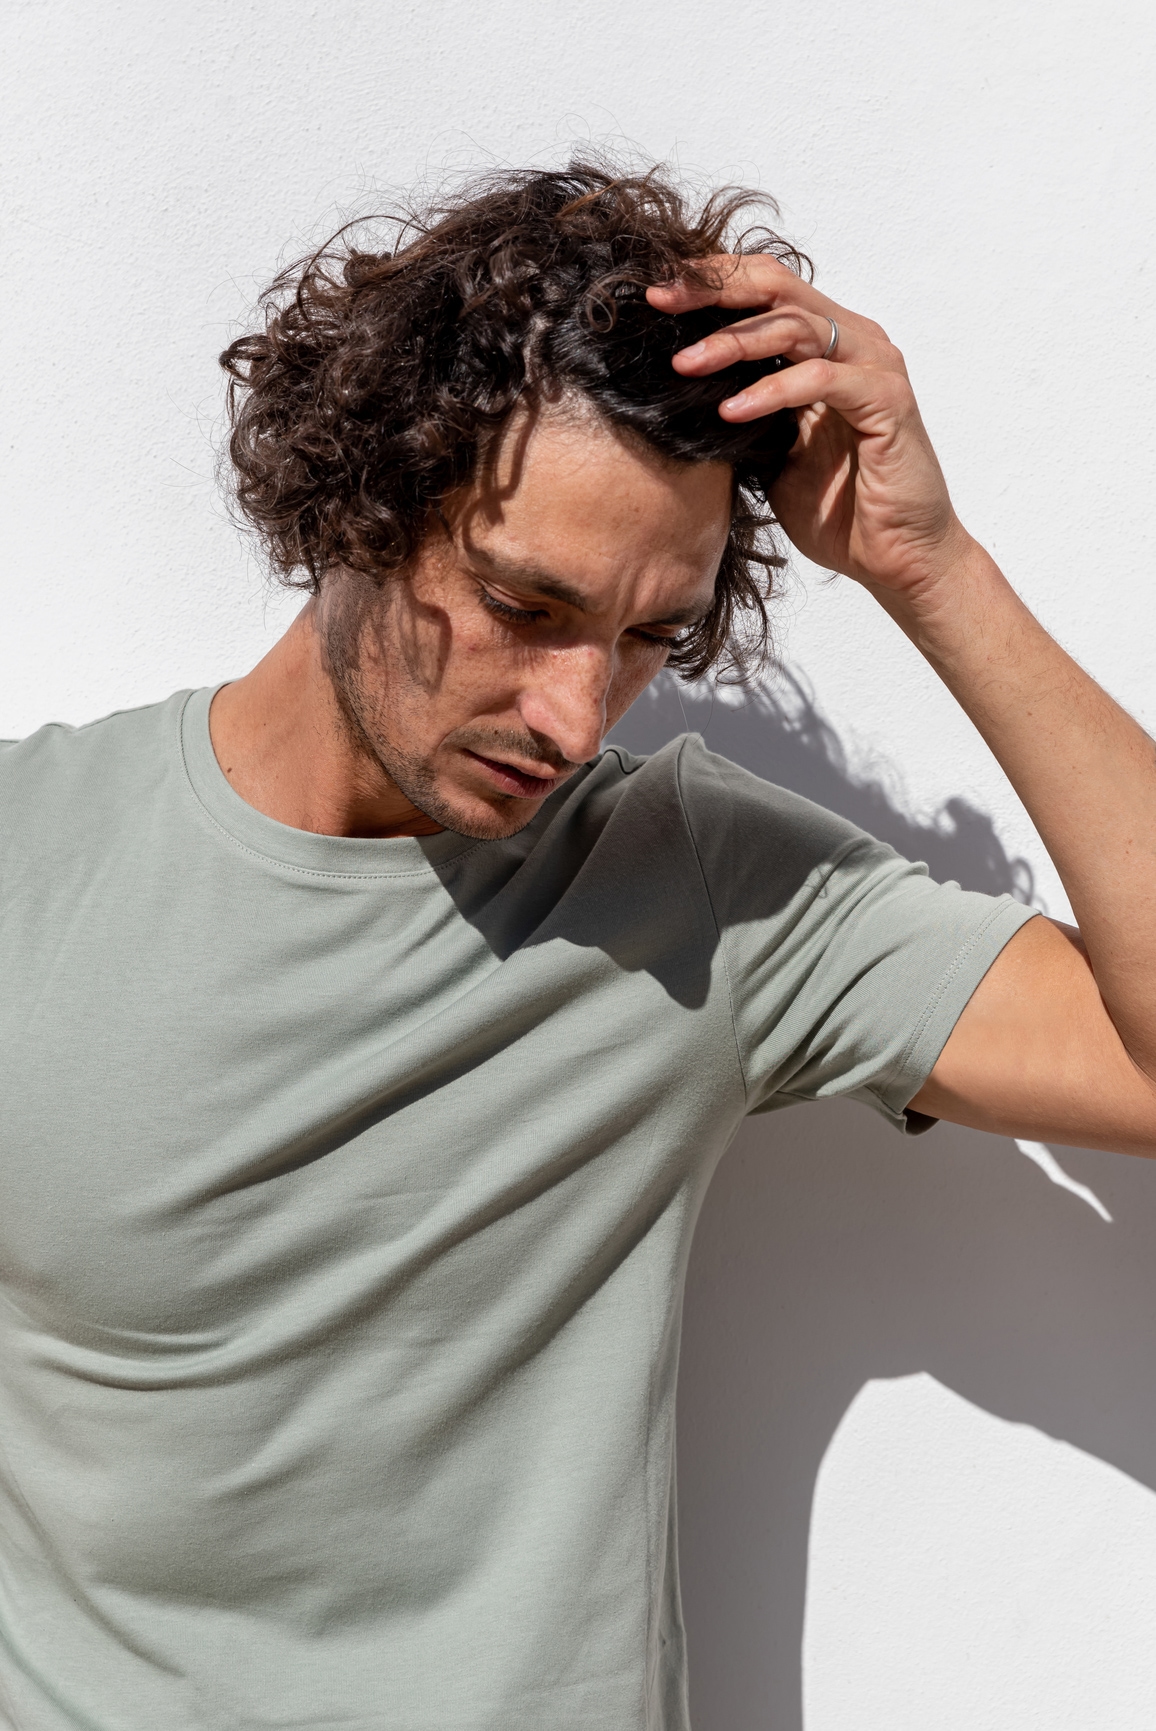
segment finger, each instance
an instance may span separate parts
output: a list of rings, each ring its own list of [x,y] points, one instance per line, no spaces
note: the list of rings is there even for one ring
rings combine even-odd
[[[765,377],[719,405],[719,415],[728,422],[743,423],[787,409],[801,409],[822,402],[842,416],[855,429],[862,432],[880,431],[914,409],[914,400],[908,382],[900,375],[870,367],[813,359]]]
[[[713,304],[731,310],[753,307],[771,307],[785,299],[821,313],[847,317],[853,316],[769,254],[725,255],[714,256],[695,265],[695,276],[670,284],[656,285],[647,290],[647,299],[660,310],[679,312]]]
[[[826,354],[837,326],[836,358],[858,364],[870,360],[906,374],[903,358],[879,325],[853,312],[801,281],[794,273],[766,254],[735,259],[730,257],[706,261],[712,270],[727,268],[727,283],[705,288],[692,283],[665,285],[647,293],[659,310],[674,312],[708,304],[739,308],[756,304],[761,309],[749,319],[740,319],[681,351],[674,362],[676,369],[693,376],[704,375],[740,360],[755,360],[781,354],[794,361]],[[777,329],[773,318],[790,315],[794,323]],[[791,352],[790,341],[798,343],[797,353]],[[781,344],[778,339],[786,334],[789,339]]]
[[[664,311],[681,312],[709,305],[737,308],[762,304],[768,297],[784,290],[790,285],[801,286],[801,278],[772,256],[767,254],[735,255],[721,254],[694,263],[694,274],[671,283],[655,285],[647,290],[647,301]]]
[[[835,327],[832,318],[793,307],[735,322],[678,351],[671,360],[676,371],[688,376],[703,376],[738,363],[780,357],[794,362],[827,356],[829,351],[838,353],[840,360],[855,362],[876,358],[873,346],[855,324]]]

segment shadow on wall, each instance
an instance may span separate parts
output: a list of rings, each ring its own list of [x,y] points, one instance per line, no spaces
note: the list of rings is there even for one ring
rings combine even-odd
[[[942,1124],[917,1141],[904,1141],[866,1109],[847,1103],[823,1103],[748,1121],[718,1171],[706,1200],[690,1264],[679,1402],[681,1551],[695,1731],[802,1731],[801,1655],[812,1501],[819,1468],[842,1416],[866,1381],[923,1371],[991,1413],[1059,1437],[1156,1489],[1156,1396],[1150,1319],[1156,1309],[1156,1186],[1147,1162],[1078,1150],[1060,1150],[1061,1167],[1105,1202],[1113,1223],[1048,1179],[1011,1142]],[[988,819],[954,800],[933,828],[914,824],[890,804],[881,788],[855,783],[834,735],[797,684],[734,709],[668,682],[640,701],[611,736],[629,749],[648,752],[679,731],[700,731],[712,749],[841,813],[966,888],[1032,897],[1028,865],[1006,857]]]

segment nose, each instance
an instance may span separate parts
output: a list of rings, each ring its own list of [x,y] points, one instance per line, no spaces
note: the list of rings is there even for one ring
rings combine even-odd
[[[534,732],[547,736],[571,763],[583,763],[598,754],[606,728],[607,698],[613,674],[613,655],[595,645],[584,644],[558,649],[542,657],[520,695],[518,706],[523,722]]]

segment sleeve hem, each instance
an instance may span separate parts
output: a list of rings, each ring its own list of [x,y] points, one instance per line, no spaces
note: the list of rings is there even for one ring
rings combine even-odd
[[[891,1078],[871,1090],[882,1112],[906,1134],[917,1134],[931,1125],[927,1123],[909,1124],[905,1107],[927,1080],[962,1013],[984,976],[1012,937],[1030,920],[1040,912],[1008,899],[1000,899],[987,918],[959,949],[922,1013]]]

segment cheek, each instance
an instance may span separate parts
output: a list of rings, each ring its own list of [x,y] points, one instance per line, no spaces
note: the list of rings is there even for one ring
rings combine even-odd
[[[461,613],[426,597],[408,596],[390,621],[393,641],[382,657],[383,670],[392,675],[391,684],[400,672],[403,684],[426,701],[451,700],[456,692],[477,687],[489,667],[491,676],[500,658],[490,621],[471,612]]]
[[[665,667],[669,652],[654,646],[641,644],[624,653],[620,652],[607,695],[606,703],[608,728],[621,717],[645,688]]]
[[[432,609],[418,631],[417,678],[411,678],[409,700],[406,704],[407,724],[427,737],[442,736],[487,717],[507,717],[515,709],[517,692],[525,678],[527,654],[524,646],[511,643],[489,618],[469,609],[463,615]]]

